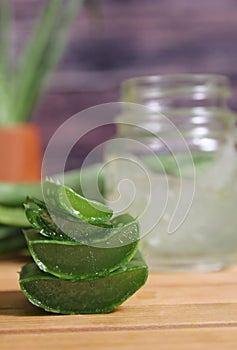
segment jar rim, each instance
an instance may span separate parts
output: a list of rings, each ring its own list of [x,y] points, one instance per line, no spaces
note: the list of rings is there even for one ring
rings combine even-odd
[[[130,78],[123,81],[122,86],[133,83],[156,83],[169,82],[171,83],[175,81],[178,82],[184,82],[191,83],[191,82],[204,83],[202,84],[209,82],[221,83],[228,86],[230,82],[230,79],[226,76],[221,74],[217,74],[193,73],[195,74],[187,73],[177,73],[172,74],[160,74],[144,75]]]
[[[228,77],[224,75],[212,74],[191,74],[185,73],[183,74],[174,74],[152,75],[143,76],[131,78],[124,81],[121,86],[122,97],[122,101],[126,101],[133,102],[140,98],[152,99],[166,97],[179,94],[193,95],[199,98],[202,98],[206,95],[219,95],[226,99],[230,97],[231,93],[230,86],[230,81]]]

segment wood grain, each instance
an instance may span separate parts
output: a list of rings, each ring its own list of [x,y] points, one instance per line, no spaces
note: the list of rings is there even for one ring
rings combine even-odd
[[[1,337],[1,348],[7,350],[13,350],[28,349],[32,347],[42,349],[86,349],[109,350],[115,349],[134,350],[154,349],[165,350],[207,350],[211,349],[220,350],[236,350],[236,328],[230,327],[231,328],[213,329],[188,329],[176,330],[172,329],[166,330],[145,331],[137,330],[133,331],[107,332],[88,332],[84,333],[78,332],[68,332],[66,338],[65,334],[55,332],[44,334],[17,334],[11,335],[11,340],[7,334]]]
[[[155,348],[164,349],[221,349],[225,350],[236,349],[237,337],[237,267],[217,273],[174,273],[150,274],[147,284],[113,313],[102,315],[80,315],[74,316],[54,315],[37,308],[29,303],[19,289],[17,272],[25,262],[25,258],[17,257],[11,257],[0,260],[0,349],[26,349],[33,346],[36,350],[50,346],[59,349],[85,348],[96,349],[151,349]]]

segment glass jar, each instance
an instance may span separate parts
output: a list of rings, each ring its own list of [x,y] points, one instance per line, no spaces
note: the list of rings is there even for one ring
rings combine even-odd
[[[142,233],[141,248],[152,270],[217,270],[237,262],[237,217],[236,213],[237,195],[237,171],[235,114],[227,107],[227,101],[230,95],[230,89],[228,77],[215,75],[182,75],[149,76],[131,79],[124,82],[122,88],[123,113],[117,117],[117,139],[111,141],[105,152],[106,171],[105,175],[106,193],[109,203],[117,213],[127,212],[140,219],[146,210],[141,227]],[[173,229],[169,229],[176,212],[176,220]],[[155,225],[148,224],[155,219]],[[121,181],[128,178],[129,182]]]

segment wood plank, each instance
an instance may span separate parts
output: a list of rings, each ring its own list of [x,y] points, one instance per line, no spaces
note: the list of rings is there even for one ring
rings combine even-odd
[[[151,348],[159,346],[159,349],[213,349],[236,349],[237,335],[237,267],[215,273],[151,273],[147,283],[143,288],[114,312],[109,314],[101,315],[81,315],[69,316],[49,314],[29,303],[25,297],[19,290],[17,272],[28,259],[21,257],[0,259],[0,339],[1,349],[23,349],[33,346],[37,349],[47,346],[60,348],[89,347],[93,349],[144,349],[145,344]]]
[[[236,350],[237,334],[237,328],[232,327],[228,328],[200,329],[170,330],[146,331],[112,332],[89,332],[85,333],[71,332],[64,334],[60,333],[32,334],[21,334],[1,335],[0,339],[2,350],[23,350],[32,348],[36,350],[48,348],[57,349],[84,349],[109,350],[113,349],[136,350],[152,349],[167,350],[206,350],[210,349],[221,350]]]
[[[115,330],[121,331],[139,329],[143,330],[148,329],[183,328],[194,328],[212,326],[210,327],[223,326],[237,326],[237,304],[230,303],[222,304],[202,304],[180,305],[129,305],[129,302],[120,307],[114,313],[99,315],[76,315],[70,316],[49,314],[27,303],[24,299],[21,308],[7,309],[1,309],[0,324],[0,333],[27,333],[64,332],[78,331],[79,332],[86,332],[94,330],[108,331]]]
[[[31,261],[31,259],[24,256],[18,255],[5,255],[7,256],[2,256],[0,259],[0,291],[13,290],[19,290],[18,279],[18,274],[21,269],[23,265],[30,261]]]

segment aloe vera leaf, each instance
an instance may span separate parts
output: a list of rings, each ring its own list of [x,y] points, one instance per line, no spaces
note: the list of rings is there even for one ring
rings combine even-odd
[[[92,224],[99,225],[103,225],[107,223],[113,215],[113,211],[105,205],[101,203],[97,202],[93,200],[89,200],[75,192],[70,188],[66,186],[56,184],[52,182],[46,181],[43,185],[44,196],[47,207],[57,208],[75,217]]]
[[[0,82],[1,80],[0,89],[0,123],[7,126],[11,113],[11,105],[10,101],[11,93],[11,66],[10,68],[11,59],[10,55],[11,33],[12,24],[11,7],[9,0],[2,0],[0,8],[0,45],[1,49],[0,66]]]
[[[15,234],[15,233],[20,231],[20,229],[16,227],[12,226],[10,226],[0,225],[0,240],[4,239],[5,238],[10,237]]]
[[[8,206],[22,206],[27,196],[36,197],[43,200],[43,196],[41,186],[41,182],[37,183],[18,184],[10,183],[0,183],[0,204]],[[84,170],[86,175],[85,177],[86,181],[85,186],[90,187],[96,181],[98,181],[98,186],[103,194],[104,189],[103,178],[100,173],[98,178],[96,177],[102,164],[98,163],[91,166]],[[69,186],[82,195],[82,190],[80,180],[80,169],[69,171],[64,174],[65,185]]]
[[[13,226],[25,227],[29,227],[30,225],[25,215],[25,212],[23,208],[14,208],[10,207],[0,206],[0,224],[8,225]]]
[[[25,230],[24,232],[30,253],[39,268],[58,277],[66,279],[81,279],[90,278],[98,276],[107,275],[130,260],[136,252],[138,247],[139,233],[139,228],[137,222],[133,222],[122,227],[115,232],[113,236],[98,244],[88,245],[73,241],[60,241],[43,238],[40,234],[33,230]]]
[[[200,175],[206,172],[209,168],[212,163],[213,159],[213,155],[211,153],[207,153],[204,155],[200,153],[195,153],[197,154],[190,155],[190,159],[187,155],[182,154],[174,156],[172,155],[158,155],[143,157],[142,160],[145,165],[152,171],[158,173],[171,175],[176,176],[180,176],[181,174],[185,176],[193,176],[193,167],[194,165],[196,175]]]
[[[21,289],[31,303],[50,312],[65,314],[94,314],[111,312],[139,289],[146,282],[148,274],[148,268],[140,254],[138,252],[135,257],[127,264],[107,276],[93,279],[81,280],[65,280],[59,279],[47,273],[42,272],[35,264],[29,264],[23,267],[21,272],[19,281]]]
[[[12,252],[23,248],[26,246],[26,242],[22,233],[20,229],[16,227],[5,227],[1,226],[0,229],[0,254],[2,254]]]
[[[28,198],[25,204],[25,210],[26,216],[32,227],[38,231],[43,235],[49,238],[60,240],[69,240],[78,241],[87,244],[96,239],[103,239],[109,235],[111,230],[110,228],[102,227],[95,226],[74,217],[70,215],[64,215],[60,212],[55,212],[50,215],[44,203],[36,199]],[[112,227],[112,222],[109,226]]]
[[[15,115],[14,119],[19,122],[27,121],[31,115],[37,101],[41,96],[44,91],[45,84],[47,83],[49,74],[57,64],[65,47],[72,23],[75,18],[82,3],[81,0],[60,1],[56,0],[49,0],[45,5],[38,21],[32,32],[31,36],[26,46],[23,51],[16,81],[16,97]]]
[[[50,34],[53,29],[54,22],[56,19],[59,3],[57,0],[52,0],[46,4],[43,10],[39,20],[32,32],[31,37],[27,43],[20,58],[18,72],[16,77],[15,92],[16,97],[14,121],[22,122],[22,121],[30,116],[27,113],[22,120],[23,112],[26,104],[30,103],[28,96],[33,83],[34,79],[34,75],[38,73],[36,69],[37,67],[39,70],[39,64],[41,60],[42,51],[44,50],[47,44]],[[26,103],[26,99],[28,99],[27,103]]]

